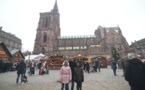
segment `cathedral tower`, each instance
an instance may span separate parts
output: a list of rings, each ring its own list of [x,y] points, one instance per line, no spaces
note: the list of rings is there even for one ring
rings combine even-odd
[[[60,16],[57,4],[57,0],[56,0],[53,8],[51,11],[52,12],[48,12],[40,13],[40,19],[39,17],[38,27],[36,31],[37,31],[36,34],[35,42],[34,45],[33,54],[38,54],[42,53],[46,55],[47,55],[56,48],[57,44],[56,46],[56,40],[59,35],[60,37],[60,23],[59,14]]]

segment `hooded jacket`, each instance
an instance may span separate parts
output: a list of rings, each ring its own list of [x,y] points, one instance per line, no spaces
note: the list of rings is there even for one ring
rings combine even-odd
[[[71,68],[68,66],[62,66],[60,72],[60,76],[59,81],[64,84],[70,83],[68,82],[72,79]]]
[[[25,64],[24,60],[21,60],[19,64],[18,64],[16,68],[17,70],[17,74],[25,74],[26,66],[26,62]]]
[[[136,58],[132,58],[134,59],[131,59],[126,62],[125,69],[125,78],[129,83],[129,85],[135,89],[141,90],[145,90],[145,68],[143,64],[139,59]]]
[[[74,73],[74,81],[77,82],[84,82],[84,76],[82,68],[77,66],[76,68],[75,66]]]

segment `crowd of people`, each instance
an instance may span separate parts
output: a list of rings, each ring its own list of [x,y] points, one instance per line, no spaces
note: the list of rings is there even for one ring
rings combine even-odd
[[[82,82],[84,82],[84,71],[87,73],[100,71],[100,65],[101,67],[99,60],[96,59],[98,58],[95,58],[92,63],[88,63],[87,61],[75,60],[72,59],[64,61],[60,70],[59,78],[58,82],[62,83],[61,84],[61,90],[63,90],[65,87],[65,90],[69,90],[69,83],[71,83],[71,90],[74,90],[75,84],[73,83],[76,83],[76,90],[82,90]],[[116,69],[117,71],[117,63],[121,63],[119,67],[123,69],[123,75],[126,81],[128,81],[128,82],[130,86],[130,90],[145,90],[145,63],[144,63],[133,53],[129,53],[127,57],[119,60],[111,59],[110,62],[111,67],[113,71],[114,76],[117,76]],[[31,61],[25,62],[25,60],[21,60],[18,62],[14,62],[13,64],[8,62],[3,62],[1,59],[0,62],[0,73],[10,71],[17,70],[17,74],[16,83],[20,82],[19,81],[20,76],[21,78],[21,83],[27,82],[27,78],[25,74],[27,73],[30,75],[34,75],[35,73],[35,69],[38,69],[39,71],[39,75],[42,75],[46,73],[48,74],[49,73],[48,66],[48,62],[46,61],[41,61],[35,62]]]
[[[75,60],[71,59],[67,61],[66,61],[61,65],[63,65],[60,70],[60,75],[59,82],[61,82],[62,86],[61,85],[61,90],[63,90],[65,86],[65,90],[69,90],[69,85],[67,84],[71,83],[71,90],[74,90],[74,83],[78,84],[76,86],[76,90],[82,90],[82,82],[84,82],[84,75],[83,71],[87,72],[88,73],[93,72],[97,72],[99,69],[99,72],[101,72],[100,69],[100,63],[98,59],[96,58],[94,58],[92,63],[88,63],[88,61]]]
[[[0,73],[8,72],[13,71],[15,71],[16,70],[17,62],[12,63],[7,61],[0,60]]]

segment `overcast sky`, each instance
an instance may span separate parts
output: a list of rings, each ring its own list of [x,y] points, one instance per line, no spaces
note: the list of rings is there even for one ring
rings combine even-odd
[[[119,25],[121,29],[129,44],[130,44],[136,40],[141,40],[139,39],[145,38],[145,0],[58,0],[58,6],[60,14],[61,35],[93,35],[95,30],[100,25],[108,27],[113,27]],[[28,50],[32,51],[33,50],[34,42],[36,34],[36,30],[38,25],[39,15],[40,12],[49,12],[53,8],[55,0],[0,0],[0,26],[2,26],[4,31],[13,33],[14,34],[22,40],[23,47],[22,45],[23,50]]]

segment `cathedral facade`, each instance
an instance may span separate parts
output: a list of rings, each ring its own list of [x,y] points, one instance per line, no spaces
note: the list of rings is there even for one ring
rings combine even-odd
[[[126,39],[123,35],[121,30],[119,26],[113,27],[106,27],[98,26],[93,35],[71,36],[62,36],[60,35],[61,31],[60,24],[60,16],[57,4],[57,0],[51,12],[48,12],[40,13],[40,16],[37,30],[36,37],[34,45],[33,54],[38,54],[42,53],[46,55],[49,55],[60,54],[68,56],[72,56],[79,55],[79,54],[87,56],[92,55],[98,55],[111,56],[111,48],[114,47],[116,48],[118,52],[122,55],[126,54],[124,53],[130,48]]]

